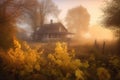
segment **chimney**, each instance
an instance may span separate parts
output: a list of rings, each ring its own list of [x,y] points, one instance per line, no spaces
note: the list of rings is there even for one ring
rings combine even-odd
[[[53,24],[53,20],[51,18],[50,23]]]

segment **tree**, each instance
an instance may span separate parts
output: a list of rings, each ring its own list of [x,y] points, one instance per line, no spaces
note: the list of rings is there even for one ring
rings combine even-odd
[[[33,29],[36,29],[37,28],[37,24],[36,26],[37,22],[36,24],[37,17],[40,17],[35,15],[37,15],[37,12],[38,8],[37,10],[38,4],[39,6],[38,0],[24,0],[22,6],[22,11],[23,11],[20,17],[18,18],[20,18],[20,22],[23,23],[25,23],[26,25],[26,23],[31,25],[32,27],[33,25]]]
[[[44,22],[46,17],[47,16],[50,14],[54,14],[52,15],[57,16],[59,12],[58,8],[52,0],[40,0],[39,8],[37,9],[39,9],[40,17],[40,24],[41,26]]]
[[[116,36],[118,39],[118,50],[120,46],[120,0],[109,0],[111,1],[107,1],[106,4],[105,8],[103,9],[104,15],[104,17],[103,22],[106,26],[112,28],[110,27],[114,28],[116,35]],[[120,52],[119,50],[118,54]]]
[[[107,27],[111,27],[116,28],[115,31],[116,29],[117,37],[119,37],[120,39],[120,0],[112,0],[107,2],[106,1],[106,5],[104,9],[103,10],[104,14],[104,18],[103,22]]]
[[[23,11],[25,14],[25,10],[27,12],[33,11],[32,10],[36,9],[35,7],[37,3],[37,0],[0,0],[0,48],[7,50],[8,49],[12,47],[14,47],[13,39],[15,38],[16,34],[16,24],[20,18],[19,16],[23,15]]]
[[[32,20],[31,21],[31,23],[29,24],[31,24],[34,31],[36,31],[38,27],[42,26],[44,24],[45,20],[47,17],[47,16],[51,14],[52,15],[56,16],[59,12],[58,8],[57,7],[52,0],[31,0],[28,2],[29,1],[24,2],[26,3],[24,6],[24,11],[26,12],[22,13],[26,16],[27,13],[28,19]],[[27,4],[29,5],[26,5]]]
[[[7,50],[8,49],[12,47],[13,47],[14,43],[13,45],[13,40],[15,37],[15,33],[16,31],[15,26],[17,25],[15,25],[17,17],[18,17],[20,13],[21,3],[20,1],[22,0],[0,0],[0,48]]]
[[[78,6],[78,7],[70,9],[67,14],[66,20],[68,28],[68,30],[74,33],[75,33],[75,36],[78,40],[78,37],[81,37],[82,33],[86,32],[88,29],[90,18],[90,16],[87,10],[87,9],[82,6]]]

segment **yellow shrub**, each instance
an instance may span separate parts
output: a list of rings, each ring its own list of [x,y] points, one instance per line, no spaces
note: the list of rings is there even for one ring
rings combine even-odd
[[[17,71],[20,70],[20,72],[19,73],[23,75],[24,74],[26,74],[30,72],[34,72],[32,71],[35,70],[39,71],[40,69],[40,55],[37,51],[37,49],[31,49],[27,43],[25,42],[21,45],[17,40],[14,40],[14,43],[15,49],[12,49],[12,48],[8,51],[8,55],[11,61],[11,66],[13,70],[13,71]],[[22,49],[22,45],[24,47],[24,49]]]
[[[59,43],[61,42],[56,43],[56,45],[55,52],[52,54],[50,54],[48,55],[49,63],[53,68],[53,64],[54,66],[53,70],[54,69],[58,69],[62,71],[57,74],[59,75],[63,73],[65,73],[66,76],[62,78],[65,78],[63,79],[69,78],[73,76],[74,73],[76,80],[83,79],[81,80],[85,80],[83,78],[83,73],[80,69],[80,66],[82,66],[82,64],[80,60],[79,59],[75,59],[73,53],[74,55],[74,51],[72,49],[71,54],[69,54],[67,48],[67,44],[65,43]],[[72,57],[71,55],[72,53]],[[66,79],[68,80],[70,79]]]
[[[110,76],[111,78],[110,74],[107,69],[103,67],[99,67],[97,70],[97,74],[99,78],[99,80],[110,80]]]

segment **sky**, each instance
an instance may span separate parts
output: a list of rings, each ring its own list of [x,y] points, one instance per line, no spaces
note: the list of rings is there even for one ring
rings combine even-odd
[[[104,0],[53,0],[58,7],[61,11],[59,18],[62,20],[64,20],[64,16],[65,17],[68,10],[75,7],[82,5],[83,7],[87,8],[88,11],[91,17],[90,24],[93,25],[100,22],[100,20],[102,16],[102,7],[104,4]]]

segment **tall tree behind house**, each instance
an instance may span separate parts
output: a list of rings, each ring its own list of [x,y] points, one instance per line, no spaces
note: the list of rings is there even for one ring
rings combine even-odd
[[[26,12],[24,13],[28,15],[29,16],[27,18],[32,21],[31,22],[30,24],[33,26],[31,26],[33,31],[32,38],[35,39],[37,30],[38,28],[43,27],[43,23],[44,24],[46,19],[48,19],[50,15],[57,17],[59,13],[59,9],[58,8],[52,0],[38,0],[38,1],[34,7],[34,9],[29,9],[31,10],[26,9],[28,10],[27,14]],[[28,22],[27,19],[26,22]]]
[[[27,23],[31,25],[34,32],[40,27],[44,24],[46,18],[50,15],[54,15],[54,16],[58,15],[59,11],[58,7],[56,6],[52,0],[31,0],[29,1],[34,2],[30,4],[27,0],[25,3],[28,4],[28,3],[31,5],[24,5],[25,7],[25,12],[23,12],[23,16],[20,17],[25,18]],[[32,21],[28,22],[28,19]],[[31,6],[33,7],[28,7]]]

